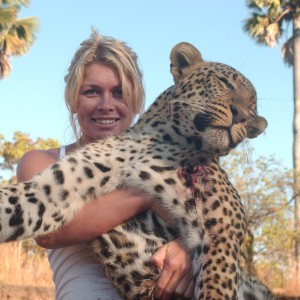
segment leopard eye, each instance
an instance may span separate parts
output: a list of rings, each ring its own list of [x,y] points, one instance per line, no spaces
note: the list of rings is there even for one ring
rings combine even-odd
[[[219,76],[216,76],[218,80],[224,84],[227,88],[233,91],[234,90],[235,90],[234,86],[227,80],[227,78]]]
[[[230,109],[232,113],[232,120],[234,124],[246,122],[248,118],[248,113],[243,112],[242,110],[238,108],[233,106],[234,105],[230,105]]]

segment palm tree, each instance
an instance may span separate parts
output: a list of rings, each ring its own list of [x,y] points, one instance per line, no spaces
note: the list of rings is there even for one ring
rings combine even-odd
[[[0,79],[7,78],[11,70],[11,66],[9,60],[11,56],[18,56],[26,54],[33,43],[35,39],[35,34],[38,29],[38,22],[37,18],[33,17],[17,19],[18,14],[22,6],[28,6],[30,0],[0,0]]]
[[[292,23],[293,27],[292,36],[282,45],[282,54],[284,62],[289,66],[293,67],[294,104],[293,131],[294,136],[293,147],[294,181],[295,209],[295,225],[296,229],[295,248],[295,282],[300,282],[300,197],[299,193],[300,189],[300,105],[300,0],[247,0],[247,5],[252,12],[251,17],[245,20],[243,29],[248,34],[259,44],[271,47],[275,47],[282,35],[283,29],[283,25]]]

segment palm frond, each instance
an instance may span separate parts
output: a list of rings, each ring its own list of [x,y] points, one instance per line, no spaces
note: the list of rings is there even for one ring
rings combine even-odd
[[[261,11],[262,11],[263,6],[264,8],[264,2],[266,1],[260,0],[247,0],[246,3],[247,7],[258,12]]]
[[[294,58],[293,43],[294,45],[294,37],[292,36],[284,43],[281,49],[281,52],[282,58],[285,64],[290,67],[293,66]]]
[[[281,12],[283,4],[281,0],[247,0],[246,3],[247,7],[256,12],[260,12],[267,11],[269,15],[276,12],[277,14]]]
[[[256,13],[253,13],[251,17],[245,20],[244,27],[243,25],[243,30],[253,38],[257,44],[273,47],[277,47],[277,43],[280,38],[282,33],[281,24],[282,20],[275,22],[271,21],[268,15]]]
[[[30,3],[30,0],[15,0],[18,2],[22,5],[26,7],[28,7]]]
[[[265,34],[265,41],[268,46],[272,47],[276,47],[279,40],[281,36],[281,31],[280,27],[278,23],[273,23],[266,27]]]
[[[0,36],[2,32],[2,31],[10,27],[10,24],[16,20],[18,11],[16,8],[12,7],[7,7],[9,8],[0,8]]]
[[[265,15],[256,13],[253,13],[253,17],[246,19],[243,28],[243,30],[247,33],[259,44],[266,45],[265,37],[264,37],[267,26],[269,26],[269,20]]]
[[[16,56],[25,54],[33,44],[36,38],[35,34],[38,29],[38,23],[36,17],[26,18],[17,20],[11,27],[5,37],[6,45],[6,51],[7,55],[11,55]]]
[[[29,6],[30,2],[30,0],[0,0],[0,7],[17,7],[21,5],[27,7]]]
[[[18,14],[21,6],[28,6],[31,0],[0,0],[0,79],[7,77],[11,70],[11,66],[9,60],[11,56],[18,56],[27,53],[29,49],[34,42],[36,37],[35,35],[39,28],[38,20],[36,17],[32,17],[20,19],[17,19]]]

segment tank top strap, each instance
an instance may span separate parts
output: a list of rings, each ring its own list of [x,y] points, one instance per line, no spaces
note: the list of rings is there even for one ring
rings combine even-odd
[[[62,145],[59,150],[59,157],[60,159],[64,158],[64,157],[66,153],[66,146],[64,145]]]

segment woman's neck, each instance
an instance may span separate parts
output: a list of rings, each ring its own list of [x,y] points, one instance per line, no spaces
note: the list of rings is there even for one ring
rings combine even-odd
[[[80,141],[77,142],[75,142],[66,146],[66,153],[69,153],[74,151],[83,145],[80,143]]]

